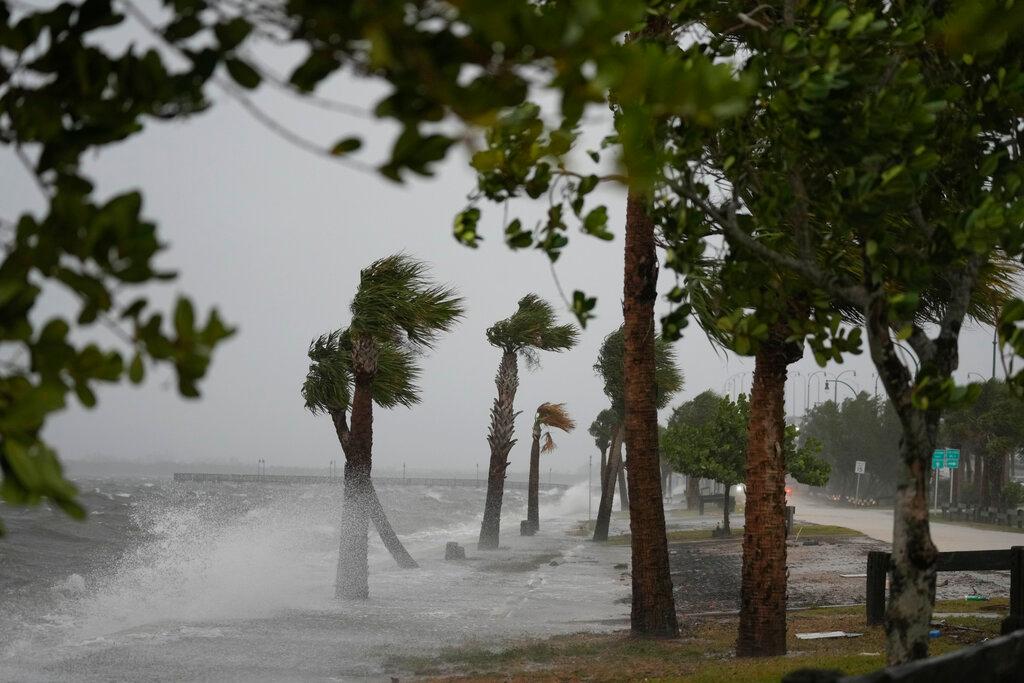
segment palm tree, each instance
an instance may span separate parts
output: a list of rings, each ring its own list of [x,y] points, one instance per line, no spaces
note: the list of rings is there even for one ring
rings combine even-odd
[[[336,591],[336,597],[363,599],[368,597],[367,537],[369,517],[379,505],[370,477],[372,465],[372,407],[375,402],[382,407],[409,406],[419,401],[415,382],[418,377],[417,355],[433,348],[440,334],[451,329],[463,314],[463,302],[453,289],[430,281],[426,264],[403,254],[396,254],[374,262],[360,273],[360,283],[350,307],[352,318],[349,328],[315,340],[310,349],[311,367],[302,391],[309,409],[330,414],[346,457],[345,472],[345,492]]]
[[[609,446],[611,445],[617,431],[620,420],[611,408],[606,408],[600,412],[591,425],[588,430],[589,434],[594,438],[595,444],[598,448],[601,454],[600,469],[600,475],[603,481],[603,474],[606,467],[606,462]]]
[[[618,418],[606,469],[602,474],[602,495],[595,526],[594,541],[607,541],[614,490],[614,482],[622,468],[621,447],[627,400],[626,396],[625,347],[625,331],[623,326],[606,336],[593,369],[603,380],[605,393],[611,401],[611,411]],[[683,377],[676,365],[674,352],[670,343],[659,337],[654,343],[655,369],[652,391],[655,411],[667,405],[672,396],[683,387]],[[661,506],[660,471],[655,479],[659,489],[654,500]],[[629,462],[633,463],[633,453],[629,452]],[[632,507],[631,514],[631,531],[632,527]]]
[[[539,462],[541,453],[547,453],[553,451],[556,447],[551,434],[551,429],[559,429],[567,433],[572,431],[576,426],[575,422],[568,413],[564,403],[555,404],[545,402],[537,408],[534,419],[528,485],[528,503],[527,526],[531,535],[539,529]],[[544,432],[545,427],[548,431]]]
[[[557,325],[554,308],[535,294],[528,294],[519,301],[517,311],[511,316],[494,324],[486,333],[489,343],[503,351],[496,378],[497,394],[491,412],[491,422],[488,436],[490,459],[485,507],[478,546],[481,550],[498,548],[500,520],[505,474],[509,464],[508,455],[515,442],[513,436],[516,413],[513,405],[518,383],[518,360],[521,356],[529,366],[539,365],[538,351],[560,352],[573,348],[578,340],[578,331],[572,324]]]
[[[302,390],[306,408],[314,414],[324,414],[330,416],[343,451],[348,459],[350,435],[347,425],[347,412],[351,404],[352,390],[351,355],[351,339],[347,329],[334,331],[311,341],[308,353],[310,365]],[[383,345],[378,357],[378,370],[373,385],[373,401],[378,407],[388,408],[413,405],[419,401],[418,390],[414,383],[419,371],[408,352],[391,344]],[[390,524],[371,482],[368,488],[368,512],[384,544],[399,565],[404,568],[413,568],[418,566],[401,543]]]

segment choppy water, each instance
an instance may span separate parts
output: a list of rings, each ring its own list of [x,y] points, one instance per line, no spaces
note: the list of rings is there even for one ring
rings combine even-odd
[[[565,492],[542,492],[542,532],[534,538],[518,537],[518,523],[525,515],[524,492],[506,491],[501,551],[480,554],[474,549],[483,505],[483,489],[408,487],[383,488],[378,491],[396,529],[422,568],[398,570],[371,530],[371,599],[363,604],[334,601],[333,581],[338,545],[341,487],[236,484],[177,484],[164,480],[103,480],[80,481],[91,516],[85,525],[46,509],[0,510],[10,533],[0,544],[0,679],[15,681],[58,680],[344,680],[402,674],[405,665],[395,657],[430,653],[469,641],[491,644],[520,637],[606,628],[629,609],[616,601],[628,594],[628,585],[612,565],[625,559],[624,548],[599,548],[563,533],[575,520],[587,518],[587,494],[585,484]],[[451,539],[465,544],[472,560],[460,565],[442,561],[444,544]]]

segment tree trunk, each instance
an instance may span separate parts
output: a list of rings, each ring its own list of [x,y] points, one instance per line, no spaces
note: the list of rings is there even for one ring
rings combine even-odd
[[[370,484],[369,470],[364,463],[357,463],[350,460],[345,463],[344,474],[345,486],[338,562],[336,576],[335,597],[345,599],[367,599],[369,594],[368,581],[368,516],[367,491]]]
[[[371,481],[366,492],[369,518],[373,523],[384,545],[400,568],[418,568],[418,564],[412,557],[401,542],[391,525]]]
[[[787,362],[785,342],[777,336],[762,345],[755,357],[755,367],[751,392],[745,474],[745,496],[741,597],[737,651],[738,656],[773,656],[786,654],[786,594],[787,586],[785,516],[784,403]]]
[[[660,478],[655,367],[655,339],[654,306],[657,294],[658,263],[655,248],[655,229],[647,211],[645,198],[632,190],[627,198],[623,309],[624,316],[625,438],[629,469],[630,526],[632,538],[632,592],[631,631],[634,635],[652,637],[677,637],[678,627],[672,588]]]
[[[539,423],[535,423],[533,430],[530,460],[530,466],[528,482],[528,500],[527,521],[533,532],[539,530],[539,466],[541,430]]]
[[[687,477],[685,494],[687,506],[687,510],[696,510],[699,506],[699,497],[700,493],[699,486],[699,478],[691,475],[686,475]]]
[[[616,429],[609,451],[607,466],[602,473],[601,497],[596,520],[593,541],[598,542],[607,541],[613,502],[616,477],[621,464],[624,427],[621,423]]]
[[[488,438],[490,449],[490,460],[484,513],[478,545],[479,550],[497,549],[499,544],[500,522],[505,474],[509,464],[508,455],[515,442],[513,437],[516,413],[513,406],[518,384],[517,358],[515,352],[505,350],[503,354],[496,377],[497,394],[491,412],[491,422]]]
[[[886,616],[887,651],[890,666],[927,657],[931,616],[935,595],[937,551],[930,537],[928,496],[931,471],[930,465],[933,442],[929,439],[923,413],[911,408],[906,411],[903,434],[901,439],[894,516],[890,593]]]
[[[726,483],[723,495],[723,531],[725,535],[731,535],[730,516],[730,492],[731,486]]]
[[[624,460],[620,465],[617,476],[620,502],[620,511],[629,511],[629,501],[628,488],[626,482],[626,463]]]
[[[405,548],[391,526],[374,488],[371,480],[368,490],[368,513],[383,543],[398,565],[403,568],[415,568],[419,566]],[[349,456],[350,436],[344,412],[332,412],[331,416],[334,424],[336,433],[347,461]]]

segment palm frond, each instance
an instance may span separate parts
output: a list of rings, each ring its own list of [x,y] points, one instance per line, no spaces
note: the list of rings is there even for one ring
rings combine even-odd
[[[545,402],[539,406],[536,412],[536,422],[543,427],[558,429],[568,433],[572,431],[576,426],[576,424],[569,414],[564,403],[553,403]]]
[[[558,325],[554,308],[547,302],[535,294],[527,294],[518,303],[518,308],[513,315],[496,323],[487,330],[487,340],[494,346],[522,355],[529,362],[534,351],[549,351],[560,352],[573,348],[578,342],[579,332],[575,325],[570,324]]]
[[[350,405],[354,382],[351,360],[351,335],[349,329],[332,331],[313,340],[309,348],[310,365],[301,392],[307,409],[315,414],[347,411]],[[404,345],[388,342],[378,344],[377,371],[373,381],[372,394],[374,402],[382,408],[409,407],[420,401],[418,382],[421,372],[416,363],[415,352]]]
[[[312,340],[308,352],[310,364],[301,392],[307,410],[316,414],[347,410],[351,400],[352,376],[351,372],[350,355],[343,347],[348,338],[347,330],[336,330]]]
[[[555,450],[556,446],[554,441],[550,432],[546,432],[543,437],[543,442],[541,446],[540,453],[547,453]]]
[[[594,438],[596,446],[603,452],[609,447],[613,438],[614,432],[618,427],[620,417],[610,408],[606,408],[599,413],[588,429],[588,433]]]
[[[604,380],[604,392],[612,402],[612,409],[620,416],[624,415],[624,327],[620,327],[606,337],[600,348],[597,360],[593,366],[596,374]],[[676,356],[671,342],[660,337],[655,340],[655,364],[656,400],[658,409],[666,406],[674,394],[681,390],[684,384],[683,374],[676,365]]]
[[[437,284],[430,278],[428,265],[402,252],[377,260],[361,271],[359,287],[351,305],[353,332],[369,335],[375,339],[407,344],[412,348],[425,349],[433,348],[440,334],[451,330],[464,314],[464,302],[454,288]]]

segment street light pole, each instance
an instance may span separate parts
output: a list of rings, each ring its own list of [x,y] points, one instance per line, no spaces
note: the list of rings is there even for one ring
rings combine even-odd
[[[826,370],[818,370],[813,372],[808,375],[806,384],[805,389],[805,414],[809,407],[809,386],[812,378],[813,378],[820,374],[824,374]],[[820,382],[819,384],[819,393],[820,391]],[[820,392],[819,394],[819,400],[820,398]]]

